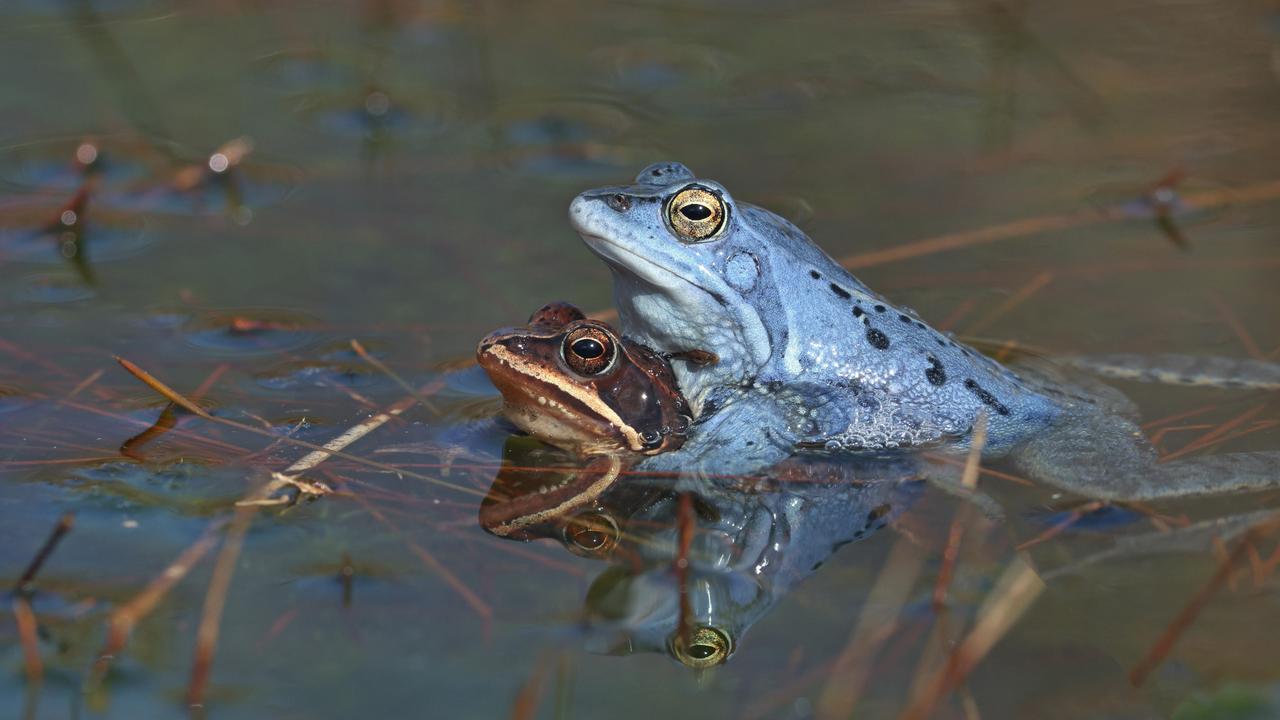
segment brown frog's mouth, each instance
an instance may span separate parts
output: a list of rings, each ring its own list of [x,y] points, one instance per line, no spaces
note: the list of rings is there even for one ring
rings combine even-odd
[[[552,525],[583,509],[594,506],[600,497],[611,488],[621,475],[623,464],[620,458],[613,456],[595,456],[585,467],[571,471],[559,484],[552,483],[550,474],[538,469],[508,472],[506,468],[483,501],[479,511],[479,524],[487,531],[498,536],[524,540],[546,536],[545,526]]]
[[[527,360],[504,344],[497,333],[483,340],[477,350],[477,360],[502,395],[507,408],[506,417],[524,430],[562,448],[570,444],[584,453],[619,451],[645,452],[648,448],[639,432],[628,424],[617,412],[589,388],[554,380],[562,376]]]

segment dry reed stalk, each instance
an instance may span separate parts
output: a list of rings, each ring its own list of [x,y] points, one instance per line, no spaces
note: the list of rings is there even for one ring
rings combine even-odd
[[[894,544],[865,602],[850,638],[831,668],[828,681],[820,694],[815,707],[815,717],[821,720],[840,720],[851,717],[880,648],[897,629],[899,614],[918,578],[925,558],[925,551],[906,539],[899,539]]]
[[[967,231],[952,233],[894,246],[890,248],[845,256],[839,260],[849,270],[889,263],[999,241],[1032,236],[1051,231],[1063,231],[1101,223],[1131,220],[1130,211],[1123,203],[1105,208],[1087,208],[1069,213],[1027,218]],[[1231,189],[1219,189],[1186,194],[1181,197],[1182,207],[1191,210],[1211,209],[1231,205],[1246,205],[1280,199],[1280,179]]]
[[[343,449],[402,413],[418,402],[417,397],[411,396],[402,399],[385,410],[357,424],[323,446],[280,436],[273,432],[210,415],[193,402],[128,360],[117,357],[117,362],[135,377],[177,405],[204,419],[305,447],[313,450],[280,473],[273,473],[272,480],[253,491],[238,503],[207,591],[198,632],[190,682],[187,693],[187,703],[193,707],[202,707],[220,631],[221,618],[230,584],[247,532],[258,507],[269,502],[270,497],[290,484],[303,492],[319,492],[322,486],[300,480],[298,476],[334,456],[391,471],[404,476],[415,477],[472,493],[470,489],[344,453]],[[194,547],[187,550],[193,554],[204,554]]]
[[[1046,586],[1022,555],[1017,555],[1005,570],[979,610],[974,627],[957,648],[952,652],[944,666],[937,671],[922,693],[915,696],[900,716],[900,720],[923,720],[931,715],[944,696],[958,687],[976,666],[1029,608]]]
[[[113,612],[108,620],[107,638],[95,666],[95,673],[98,678],[105,672],[107,663],[117,653],[124,648],[133,629],[140,620],[149,615],[169,591],[189,573],[217,542],[218,538],[217,532],[225,523],[221,521],[216,521],[208,526],[197,541],[188,547],[140,592]]]
[[[1251,408],[1229,420],[1219,425],[1213,430],[1192,441],[1180,449],[1160,457],[1158,462],[1167,462],[1205,448],[1216,441],[1226,436],[1238,427],[1251,420],[1267,408],[1267,403],[1264,402]]]
[[[421,392],[410,384],[383,362],[369,354],[362,344],[353,338],[349,343],[354,351],[366,362],[387,376],[426,409],[436,416],[440,416],[441,412],[429,399],[425,390]],[[426,386],[433,392],[443,385],[443,381],[439,380]]]
[[[1253,526],[1238,540],[1236,546],[1219,564],[1217,571],[1183,607],[1148,651],[1146,655],[1134,665],[1129,674],[1130,683],[1136,687],[1141,686],[1152,671],[1162,663],[1177,642],[1196,620],[1200,613],[1220,588],[1229,581],[1237,564],[1245,555],[1248,547],[1256,542],[1280,525],[1280,515],[1276,515]]]
[[[965,527],[973,517],[970,506],[967,504],[959,508],[952,522],[933,594],[933,606],[936,613],[946,604],[946,596],[958,561],[959,549]],[[980,413],[973,426],[971,444],[961,479],[961,487],[970,493],[977,489],[982,451],[985,446],[987,437],[987,419],[985,413]]]
[[[34,579],[57,546],[74,525],[74,514],[65,512],[59,519],[50,534],[34,556],[14,586],[14,594],[20,594],[26,591],[29,585]]]
[[[1209,299],[1226,325],[1230,328],[1240,341],[1242,347],[1251,358],[1262,360],[1267,359],[1256,341],[1238,316],[1232,309],[1216,292],[1211,291],[1207,293]]]
[[[38,640],[38,622],[29,599],[32,583],[60,542],[74,525],[74,514],[68,513],[61,516],[51,532],[13,586],[11,611],[14,617],[24,661],[24,672],[29,688],[36,688],[43,682],[43,664],[40,656]]]
[[[190,682],[187,690],[186,701],[189,707],[197,708],[203,706],[205,692],[207,688],[220,631],[221,618],[230,584],[247,532],[257,509],[253,507],[240,507],[236,512],[228,527],[228,531],[217,559],[207,591],[197,632]]]
[[[977,321],[970,324],[964,333],[972,335],[978,334],[990,327],[998,320],[1027,301],[1037,293],[1049,285],[1054,280],[1054,273],[1049,271],[1042,271]]]
[[[486,494],[479,490],[462,486],[429,476],[343,452],[341,449],[363,437],[413,406],[418,401],[412,397],[403,398],[381,412],[366,419],[323,446],[289,437],[261,428],[209,414],[162,382],[128,360],[117,356],[116,361],[135,377],[171,401],[206,420],[314,451],[281,473],[284,478],[276,478],[262,489],[257,498],[246,498],[245,502],[260,503],[275,492],[293,483],[289,478],[311,468],[332,455],[348,461],[473,495],[482,497]]]
[[[25,678],[30,687],[37,687],[43,682],[43,667],[38,644],[38,624],[35,614],[27,597],[20,593],[15,593],[12,602],[12,611],[15,621],[23,656]]]

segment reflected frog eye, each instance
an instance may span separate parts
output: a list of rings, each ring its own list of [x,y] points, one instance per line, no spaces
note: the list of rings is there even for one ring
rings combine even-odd
[[[668,219],[672,228],[681,239],[688,241],[699,241],[707,239],[714,235],[723,227],[726,216],[726,209],[723,200],[708,189],[696,185],[687,187],[672,197],[667,206]]]
[[[616,546],[620,535],[620,529],[612,517],[605,513],[589,512],[575,517],[565,525],[562,531],[567,547],[576,554],[586,557],[606,555]]]
[[[577,329],[567,334],[562,347],[562,355],[569,368],[582,376],[594,376],[605,372],[613,366],[617,355],[617,345],[611,334],[598,327],[587,326]]]
[[[669,649],[674,658],[685,666],[696,669],[704,669],[724,663],[732,652],[732,642],[725,633],[716,628],[706,625],[695,627],[686,639],[678,632],[669,639]]]

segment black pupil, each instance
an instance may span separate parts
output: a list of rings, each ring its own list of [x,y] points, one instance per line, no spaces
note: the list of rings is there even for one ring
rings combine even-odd
[[[602,547],[605,543],[605,538],[604,534],[598,531],[590,530],[582,530],[574,536],[574,540],[578,545],[584,549],[593,550]]]
[[[575,355],[587,360],[599,358],[604,355],[605,351],[604,345],[600,342],[592,338],[581,338],[572,343],[571,348]]]
[[[689,649],[690,656],[696,659],[706,659],[712,657],[716,652],[716,648],[710,645],[694,644]]]
[[[691,203],[681,207],[679,211],[683,216],[692,221],[699,221],[707,219],[713,215],[712,210],[706,206],[698,203]]]

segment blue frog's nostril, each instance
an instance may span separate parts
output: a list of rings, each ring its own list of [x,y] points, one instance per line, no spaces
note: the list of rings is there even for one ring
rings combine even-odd
[[[606,204],[612,209],[618,212],[625,212],[630,209],[632,203],[631,198],[624,194],[616,193],[606,197]]]

